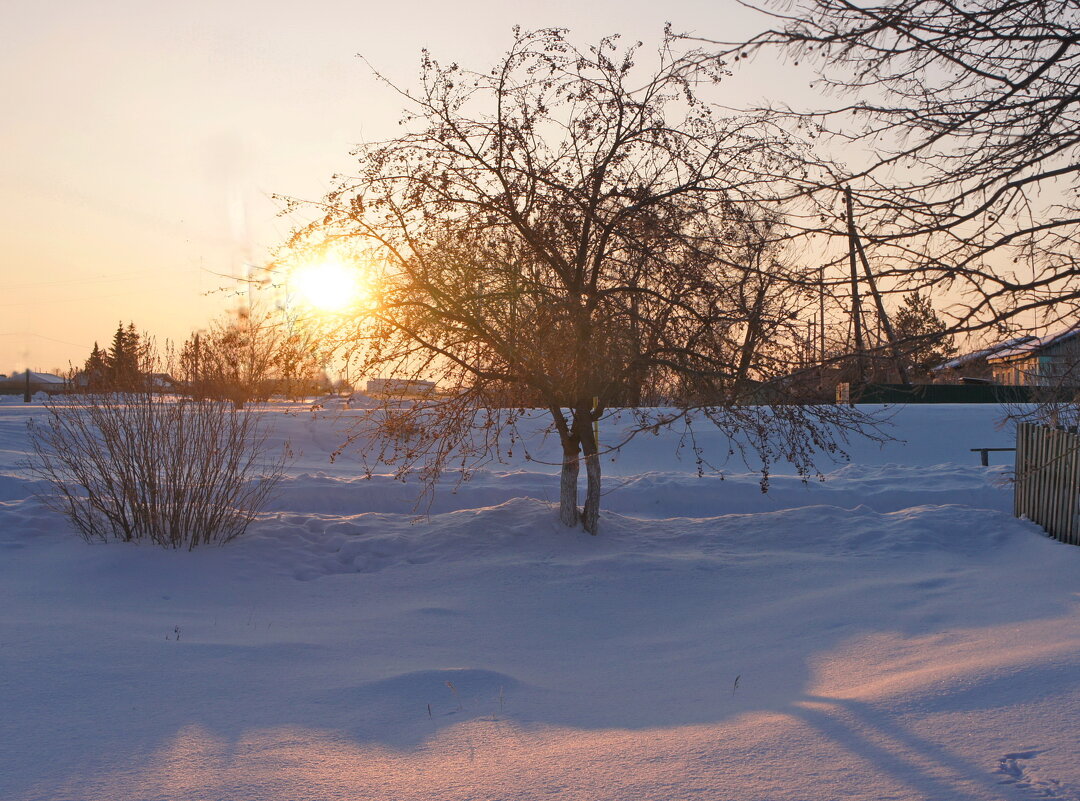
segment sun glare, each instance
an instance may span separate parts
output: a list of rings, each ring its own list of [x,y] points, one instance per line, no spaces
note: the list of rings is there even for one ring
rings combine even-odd
[[[290,277],[290,286],[300,301],[319,311],[330,313],[342,311],[360,300],[364,292],[358,271],[333,257],[322,261],[301,266],[294,270]]]

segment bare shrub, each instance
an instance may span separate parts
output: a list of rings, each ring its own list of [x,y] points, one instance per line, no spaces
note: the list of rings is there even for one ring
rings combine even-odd
[[[258,409],[238,409],[224,401],[178,399],[151,391],[85,395],[48,402],[45,422],[30,423],[32,448],[31,470],[51,485],[44,501],[67,517],[85,540],[150,540],[164,547],[193,549],[196,545],[227,542],[244,533],[283,475],[286,453],[272,456],[267,446],[267,427]]]

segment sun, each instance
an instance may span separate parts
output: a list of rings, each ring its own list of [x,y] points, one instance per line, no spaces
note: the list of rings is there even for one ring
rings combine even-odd
[[[292,271],[289,278],[290,289],[302,303],[324,313],[338,313],[350,307],[362,299],[365,291],[359,272],[355,267],[347,265],[337,258],[330,256],[322,260],[301,265]]]

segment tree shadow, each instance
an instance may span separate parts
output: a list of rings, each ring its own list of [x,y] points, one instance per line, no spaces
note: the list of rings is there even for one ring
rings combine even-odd
[[[918,736],[898,724],[892,717],[869,704],[851,699],[816,696],[807,696],[791,706],[790,713],[834,744],[865,761],[876,771],[889,777],[899,784],[909,787],[928,799],[948,799],[952,801],[981,801],[986,798],[1000,796],[1004,783],[988,772],[986,767],[958,756],[939,744]]]

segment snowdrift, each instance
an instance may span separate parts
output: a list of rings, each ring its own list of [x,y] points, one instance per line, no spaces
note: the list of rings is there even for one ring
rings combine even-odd
[[[378,474],[364,481],[349,456],[329,463],[348,416],[272,409],[276,430],[299,454],[277,499],[243,540],[186,554],[142,546],[85,544],[37,500],[25,470],[25,420],[41,412],[33,404],[0,408],[0,742],[0,797],[7,799],[507,799],[984,799],[1079,798],[1080,550],[1051,541],[1033,524],[1011,518],[1007,467],[982,468],[969,448],[1009,445],[995,407],[908,407],[894,416],[896,442],[882,449],[853,445],[851,463],[828,466],[826,481],[804,483],[780,470],[767,496],[746,468],[701,478],[675,454],[673,437],[642,438],[608,464],[601,537],[558,525],[556,469],[533,460],[490,465],[463,485],[449,477],[430,507],[414,509],[416,487]]]

